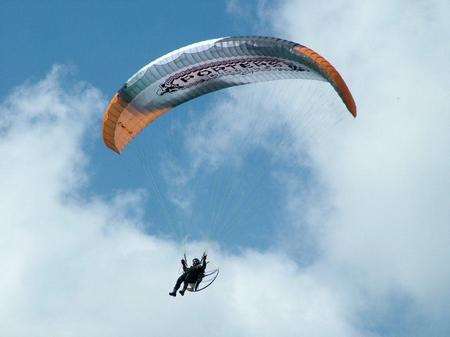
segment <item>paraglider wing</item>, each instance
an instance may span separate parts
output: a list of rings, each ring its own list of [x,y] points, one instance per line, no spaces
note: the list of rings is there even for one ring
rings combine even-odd
[[[343,101],[350,113],[355,117],[357,113],[354,100],[345,82],[333,66],[325,59],[309,48],[299,44],[281,39],[265,37],[229,37],[200,42],[174,51],[151,62],[134,74],[112,98],[104,115],[103,136],[105,144],[119,154],[131,140],[148,125],[174,107],[202,95],[224,88],[258,82],[288,79],[319,80],[329,82]]]
[[[187,290],[191,292],[198,292],[203,290],[210,286],[216,279],[217,278],[219,273],[219,269],[214,269],[216,270],[208,271],[206,272],[201,281],[197,284],[190,284],[187,289]]]

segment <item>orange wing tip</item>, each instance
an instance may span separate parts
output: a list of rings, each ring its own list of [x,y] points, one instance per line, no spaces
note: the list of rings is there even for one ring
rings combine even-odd
[[[357,114],[357,107],[352,95],[345,82],[341,76],[331,63],[330,64],[327,60],[317,53],[309,48],[304,46],[297,46],[293,48],[295,51],[308,59],[312,64],[316,66],[321,73],[328,79],[335,89],[343,101],[350,113],[356,118]]]
[[[105,145],[116,153],[120,154],[120,151],[116,143],[115,138],[115,133],[118,119],[122,110],[125,105],[116,93],[110,101],[106,110],[104,114],[103,123],[103,138]]]
[[[126,102],[116,93],[109,103],[104,115],[103,126],[103,138],[105,145],[116,153],[120,154],[124,149],[146,126],[165,113],[170,110],[170,107],[152,110],[153,111],[142,111],[138,109],[131,103]]]

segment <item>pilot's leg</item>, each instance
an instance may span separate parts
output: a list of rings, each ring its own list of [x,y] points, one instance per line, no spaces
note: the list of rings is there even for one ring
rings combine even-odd
[[[182,290],[179,291],[179,292],[183,297],[184,295],[184,294],[188,286],[188,283],[185,279]]]
[[[195,282],[194,289],[196,292],[202,280],[202,278],[200,278]]]
[[[175,298],[177,290],[180,288],[181,284],[185,281],[186,275],[185,273],[178,278],[174,288],[172,292],[169,293],[170,296],[174,296]],[[186,285],[186,282],[185,283]]]

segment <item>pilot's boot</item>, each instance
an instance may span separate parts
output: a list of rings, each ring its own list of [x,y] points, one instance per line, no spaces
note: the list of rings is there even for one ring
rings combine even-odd
[[[186,289],[183,289],[178,292],[183,296],[184,296],[185,290]]]
[[[176,291],[175,290],[171,292],[169,292],[170,297],[171,296],[176,297]]]

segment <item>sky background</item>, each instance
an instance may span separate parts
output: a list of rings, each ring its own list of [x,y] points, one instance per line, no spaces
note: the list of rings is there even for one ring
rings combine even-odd
[[[0,176],[0,270],[0,335],[5,336],[168,336],[191,335],[244,336],[448,336],[450,307],[450,195],[450,103],[450,30],[448,1],[282,1],[219,1],[121,2],[117,1],[77,2],[3,2],[0,14],[0,74]],[[329,86],[287,81],[220,91],[180,106],[141,135],[120,157],[105,148],[101,138],[102,114],[111,95],[142,65],[172,50],[197,41],[229,35],[272,35],[305,44],[329,59],[343,75],[357,102],[359,114],[353,121]],[[222,269],[218,281],[204,293],[174,299],[166,295],[179,273],[179,256],[200,254],[206,248],[213,263]]]

